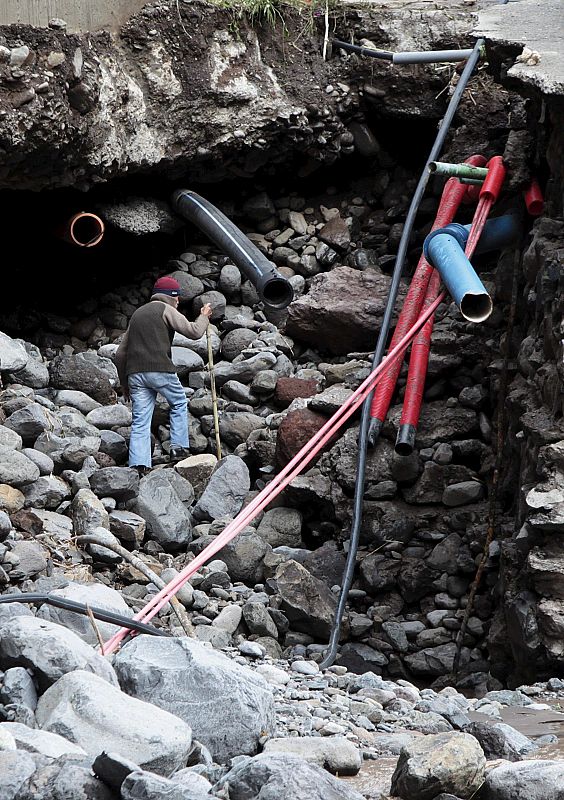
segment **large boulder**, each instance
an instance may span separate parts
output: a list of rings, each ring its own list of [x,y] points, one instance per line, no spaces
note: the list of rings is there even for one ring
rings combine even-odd
[[[335,774],[344,775],[353,775],[358,773],[362,764],[362,758],[361,751],[349,740],[342,736],[320,737],[288,737],[271,739],[265,744],[264,753],[286,753],[296,755]]]
[[[132,616],[132,612],[118,591],[101,583],[94,582],[86,583],[70,582],[66,587],[52,590],[52,595],[85,604],[93,608],[99,608],[128,617]],[[93,646],[98,645],[98,637],[88,617],[68,610],[45,604],[37,611],[37,616],[58,624],[73,632],[85,642]],[[97,620],[96,624],[102,638],[106,641],[119,630],[119,626]]]
[[[7,484],[13,487],[18,488],[31,483],[39,478],[40,472],[36,464],[20,452],[10,447],[0,445],[0,484]]]
[[[21,436],[23,442],[32,444],[40,434],[49,431],[59,435],[62,431],[62,425],[56,414],[50,411],[38,403],[29,403],[29,404],[13,412],[4,423],[6,427],[12,429]]]
[[[181,498],[169,479],[157,470],[142,478],[139,484],[139,492],[137,496],[130,504],[130,509],[145,519],[150,536],[168,550],[177,550],[188,544],[192,537],[192,524],[191,517]]]
[[[486,759],[478,741],[471,735],[459,732],[446,732],[433,735],[428,735],[405,746],[401,751],[392,780],[392,794],[406,800],[432,800],[442,792],[454,794],[463,800],[473,797],[484,781]]]
[[[264,576],[264,558],[270,547],[252,526],[244,529],[219,551],[219,556],[225,563],[232,582],[241,581],[249,585],[253,585],[262,581]]]
[[[25,367],[28,361],[29,357],[26,351],[22,345],[4,333],[0,331],[0,371],[16,371]]]
[[[97,756],[103,751],[114,751],[144,767],[160,774],[168,774],[185,765],[192,743],[191,728],[175,715],[143,701],[129,696],[92,673],[77,670],[64,676],[40,697],[35,716],[40,728],[63,736],[81,747],[91,756]]]
[[[519,763],[503,764],[492,770],[487,775],[481,796],[486,800],[561,800],[564,796],[564,761],[523,761]]]
[[[113,668],[105,658],[98,654],[73,632],[62,626],[49,621],[32,616],[18,616],[0,621],[0,669],[20,666],[32,669],[41,688],[50,686],[67,673],[77,670],[87,671],[110,683],[117,683]]]
[[[241,509],[244,500],[250,488],[250,477],[248,467],[242,459],[234,455],[228,455],[219,462],[199,500],[194,508],[194,517],[199,520],[213,520],[225,517],[234,517]]]
[[[295,629],[326,640],[330,634],[334,619],[337,603],[337,599],[324,582],[314,577],[302,566],[297,562],[291,559],[279,565],[275,574],[274,579],[281,604],[280,608],[286,615]]]
[[[190,725],[196,738],[209,748],[216,762],[225,763],[235,755],[257,753],[260,735],[274,732],[275,724],[274,705],[272,693],[267,683],[248,668],[241,666],[220,653],[189,638],[165,639],[141,635],[123,647],[116,657],[114,663],[122,689],[134,697],[150,701],[161,708],[172,711]]]
[[[84,392],[102,404],[114,404],[117,398],[114,388],[118,381],[117,371],[112,362],[92,352],[85,352],[72,355],[59,355],[51,363],[49,369],[52,386],[56,388],[78,390]]]
[[[363,800],[363,796],[344,782],[330,775],[318,765],[312,764],[293,754],[265,752],[255,757],[241,760],[222,778],[221,785],[228,785],[230,800],[252,800],[256,798],[262,800],[295,800],[299,799],[308,800]]]
[[[289,307],[286,328],[288,334],[312,345],[317,349],[339,355],[358,350],[368,350],[372,348],[383,316],[391,278],[372,269],[361,271],[344,266],[339,266],[329,272],[320,274],[312,278],[309,292],[293,301]]]

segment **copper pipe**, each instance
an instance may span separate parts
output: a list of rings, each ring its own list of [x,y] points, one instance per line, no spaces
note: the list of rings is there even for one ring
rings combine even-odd
[[[68,221],[63,228],[62,237],[65,241],[80,247],[93,247],[99,244],[102,240],[105,230],[105,225],[102,219],[94,213],[81,211],[73,215]]]

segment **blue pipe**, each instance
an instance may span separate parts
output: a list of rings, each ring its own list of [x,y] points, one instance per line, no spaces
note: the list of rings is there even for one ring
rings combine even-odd
[[[456,225],[454,230],[447,230],[450,226],[436,230],[427,236],[424,245],[424,256],[438,271],[450,294],[466,319],[473,322],[483,322],[491,315],[493,308],[491,299],[469,261],[464,253],[463,245],[465,230],[456,230],[464,227]]]
[[[522,223],[521,217],[517,212],[488,220],[485,225],[475,250],[475,254],[479,254],[506,247],[516,242],[520,234]],[[466,237],[463,247],[465,247],[470,231],[472,225],[465,225]]]
[[[493,306],[491,299],[464,252],[471,226],[452,223],[431,233],[425,238],[424,249],[425,258],[438,270],[445,285],[466,319],[473,322],[482,322],[492,314]],[[485,252],[507,246],[517,239],[519,232],[520,220],[518,215],[508,215],[487,221],[475,253]]]

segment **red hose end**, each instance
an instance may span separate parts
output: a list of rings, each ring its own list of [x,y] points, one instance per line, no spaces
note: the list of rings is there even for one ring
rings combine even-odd
[[[489,161],[487,165],[488,169],[488,174],[481,188],[480,194],[480,198],[489,197],[494,203],[498,199],[506,174],[506,169],[501,156],[494,156]]]
[[[540,187],[536,179],[532,178],[529,185],[524,192],[524,199],[528,214],[535,217],[541,215],[544,210],[544,198]]]

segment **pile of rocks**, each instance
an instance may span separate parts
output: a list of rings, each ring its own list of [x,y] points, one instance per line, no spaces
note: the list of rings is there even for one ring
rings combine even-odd
[[[140,637],[125,645],[111,663],[92,649],[117,628],[44,603],[35,614],[14,602],[0,608],[0,669],[5,670],[0,694],[6,745],[0,759],[12,797],[62,797],[71,784],[90,797],[268,798],[361,798],[355,787],[327,774],[354,775],[364,761],[401,753],[391,789],[400,797],[471,796],[483,782],[485,758],[519,759],[535,747],[502,723],[502,703],[531,703],[526,693],[504,695],[501,684],[489,674],[485,653],[499,543],[490,544],[485,576],[462,642],[460,688],[484,699],[470,701],[448,684],[471,582],[485,545],[487,510],[484,481],[491,464],[487,366],[494,343],[490,326],[471,334],[452,307],[440,308],[416,454],[399,458],[392,449],[401,409],[393,407],[379,444],[369,453],[360,558],[336,666],[322,674],[318,668],[333,623],[345,557],[356,466],[356,427],[352,427],[178,593],[179,606],[165,608],[152,622],[175,638]],[[284,316],[269,314],[235,266],[206,246],[194,247],[169,264],[195,314],[206,301],[214,306],[212,334],[223,457],[216,459],[206,342],[175,337],[172,353],[189,400],[191,456],[175,465],[168,463],[169,436],[165,404],[158,402],[153,429],[154,470],[142,478],[126,465],[131,411],[117,396],[117,374],[112,358],[135,307],[148,298],[155,274],[82,306],[73,318],[45,315],[31,342],[0,334],[0,580],[5,596],[33,589],[130,617],[199,553],[301,447],[369,373],[371,347],[383,312],[390,264],[410,181],[402,187],[308,206],[303,198],[256,195],[243,204],[251,237],[291,281],[297,298]],[[417,236],[421,240],[433,209],[424,207]],[[435,680],[434,689],[417,690],[411,679]],[[494,719],[493,725],[473,720],[475,710]],[[486,800],[503,800],[493,782]]]
[[[47,800],[69,796],[99,800],[238,798],[244,800],[275,796],[284,800],[306,797],[316,800],[381,800],[385,797],[469,800],[481,786],[484,800],[525,800],[541,784],[546,800],[557,800],[564,772],[564,761],[523,760],[543,756],[542,746],[556,742],[555,735],[545,735],[533,741],[502,721],[506,709],[551,710],[549,703],[564,695],[564,683],[556,679],[517,690],[491,692],[479,700],[469,700],[454,689],[419,689],[404,679],[394,683],[370,672],[358,676],[337,665],[321,673],[314,662],[299,659],[293,662],[247,653],[244,645],[221,652],[190,637],[164,638],[142,635],[125,644],[111,662],[89,647],[93,631],[54,622],[16,602],[0,606],[0,717],[0,785],[5,800]],[[396,764],[392,777],[374,780],[367,791],[359,792],[354,776],[382,757]]]
[[[249,237],[270,257],[292,284],[297,298],[282,317],[262,307],[254,288],[229,261],[206,246],[196,246],[168,264],[169,272],[179,281],[192,314],[208,301],[213,307],[211,342],[214,355],[223,459],[216,461],[206,341],[175,336],[172,353],[189,400],[191,457],[172,468],[167,462],[168,430],[165,404],[158,403],[153,425],[155,470],[141,480],[126,465],[131,412],[116,394],[117,374],[112,358],[131,314],[149,296],[154,274],[83,305],[72,319],[46,314],[32,342],[0,335],[0,357],[4,386],[0,394],[0,505],[4,540],[0,550],[0,578],[6,586],[49,574],[57,585],[59,566],[83,576],[93,567],[109,585],[121,587],[128,598],[146,599],[155,588],[116,553],[92,543],[75,549],[71,535],[114,535],[114,543],[139,552],[154,571],[179,570],[216,536],[278,468],[288,462],[369,373],[369,353],[381,320],[390,279],[386,272],[393,257],[412,178],[398,166],[391,182],[365,188],[362,195],[344,197],[328,194],[311,205],[296,195],[271,199],[265,192],[248,197],[241,207]],[[486,531],[485,477],[491,465],[486,362],[489,327],[468,333],[456,310],[445,306],[438,313],[429,372],[429,386],[418,434],[418,452],[401,458],[392,449],[401,407],[393,407],[381,441],[368,456],[360,570],[350,598],[350,615],[338,664],[395,676],[437,678],[451,671],[470,584],[482,554]],[[222,648],[248,639],[273,656],[319,658],[333,623],[356,478],[356,429],[354,425],[218,556],[222,562],[196,576],[183,594],[199,638]],[[495,688],[482,655],[491,611],[489,592],[495,576],[499,544],[491,543],[482,593],[477,596],[462,645],[462,665],[470,664],[469,687]],[[417,236],[421,241],[432,212],[432,202],[422,209]]]

